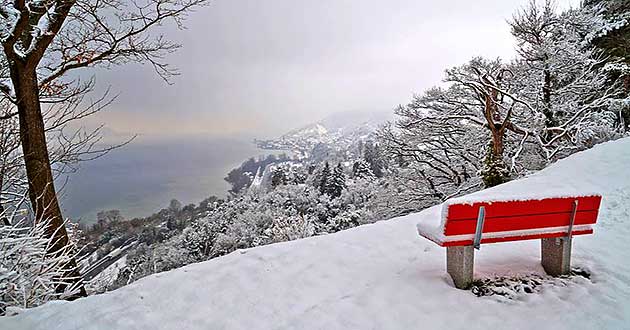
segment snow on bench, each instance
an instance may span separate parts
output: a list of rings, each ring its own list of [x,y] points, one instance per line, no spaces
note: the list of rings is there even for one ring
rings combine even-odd
[[[514,200],[470,201],[454,199],[443,204],[441,214],[437,216],[439,222],[436,226],[436,220],[419,222],[417,228],[420,235],[447,249],[447,269],[457,288],[467,288],[472,282],[474,258],[473,246],[478,249],[480,244],[535,239],[542,239],[542,265],[548,274],[555,276],[569,273],[570,269],[571,237],[576,235],[593,234],[592,226],[596,223],[602,196],[594,194],[592,195],[555,197],[527,200]]]

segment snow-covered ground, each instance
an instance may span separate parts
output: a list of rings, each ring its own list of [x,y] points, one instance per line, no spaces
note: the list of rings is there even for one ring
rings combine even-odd
[[[436,211],[432,210],[356,228],[334,234],[239,251],[223,257],[148,277],[113,292],[70,302],[53,302],[12,317],[0,318],[0,329],[368,329],[630,329],[630,154],[630,138],[598,146],[561,161],[536,175],[537,185],[515,182],[481,193],[476,196],[513,196],[517,194],[539,194],[550,188],[555,193],[566,184],[566,189],[599,192],[604,196],[601,213],[594,235],[575,237],[573,245],[573,265],[591,272],[591,280],[578,276],[568,279],[547,280],[534,294],[513,294],[510,299],[498,296],[477,297],[469,291],[454,289],[445,270],[445,250],[418,235],[414,225]],[[476,255],[475,276],[479,278],[536,274],[544,274],[539,262],[539,240],[484,245]]]

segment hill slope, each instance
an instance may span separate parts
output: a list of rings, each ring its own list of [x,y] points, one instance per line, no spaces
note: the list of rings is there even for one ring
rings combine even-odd
[[[342,112],[331,115],[318,122],[293,130],[275,139],[261,140],[256,140],[256,144],[260,149],[277,150],[289,150],[302,156],[306,156],[312,151],[315,146],[322,144],[338,148],[346,147],[359,140],[364,139],[373,135],[377,128],[392,118],[392,112],[364,112],[351,111],[347,112]]]
[[[630,163],[630,138],[604,144],[561,161],[531,177],[478,193],[485,196],[538,194],[548,186],[557,192],[565,188],[571,191],[600,191],[604,196],[602,211],[594,235],[574,239],[573,265],[590,271],[590,280],[580,276],[561,279],[546,278],[539,263],[539,241],[530,241],[484,245],[476,257],[476,278],[537,274],[543,282],[534,294],[514,292],[509,299],[501,296],[477,297],[469,291],[455,290],[445,272],[445,250],[417,235],[415,226],[418,222],[435,220],[433,215],[440,210],[435,207],[420,213],[364,226],[334,234],[240,251],[206,262],[151,276],[113,292],[72,302],[55,302],[0,320],[0,329],[386,329],[437,328],[464,329],[513,328],[545,328],[564,329],[623,328],[630,324],[630,213],[630,176],[626,167]]]

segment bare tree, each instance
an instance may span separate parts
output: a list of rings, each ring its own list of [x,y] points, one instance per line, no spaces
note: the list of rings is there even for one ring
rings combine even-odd
[[[0,5],[0,41],[3,49],[2,56],[3,70],[8,71],[8,79],[0,79],[0,89],[5,99],[11,102],[15,111],[9,111],[3,118],[18,117],[20,140],[26,171],[29,199],[36,219],[50,221],[46,234],[53,238],[50,252],[63,251],[68,239],[53,180],[52,159],[46,132],[64,127],[68,120],[76,120],[97,111],[109,102],[106,96],[80,109],[84,95],[93,89],[94,80],[84,82],[74,78],[68,78],[67,73],[80,68],[117,65],[133,62],[149,62],[165,81],[176,74],[164,61],[164,56],[180,47],[160,34],[151,34],[156,27],[169,20],[181,27],[184,18],[194,9],[206,4],[208,0],[133,0],[129,1],[79,0],[1,0]],[[98,138],[95,134],[66,136],[63,131],[56,131],[61,140],[75,139],[84,140],[80,145],[87,146]],[[69,277],[79,279],[75,261],[71,259],[67,266]],[[61,154],[66,153],[66,158],[77,150],[61,150]],[[58,286],[59,291],[65,291],[65,283]],[[79,295],[86,295],[82,289]],[[49,118],[48,127],[45,118]]]
[[[523,114],[528,105],[512,94],[513,75],[508,66],[498,60],[490,61],[475,57],[469,64],[447,70],[444,82],[448,84],[448,89],[437,87],[428,90],[421,96],[415,96],[411,103],[406,106],[398,108],[396,112],[401,118],[396,125],[397,130],[382,131],[387,146],[397,154],[404,157],[411,157],[415,162],[424,164],[423,169],[418,169],[420,177],[424,177],[429,188],[436,193],[438,198],[449,196],[466,185],[468,180],[480,172],[485,186],[490,187],[509,180],[510,171],[506,163],[505,148],[508,132],[519,135],[524,134],[523,130],[518,128],[514,117]],[[437,189],[446,184],[446,189]]]

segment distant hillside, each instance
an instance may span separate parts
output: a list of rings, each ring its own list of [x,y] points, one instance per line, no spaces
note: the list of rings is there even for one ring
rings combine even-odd
[[[294,152],[301,156],[307,156],[315,146],[322,144],[339,148],[344,148],[358,140],[368,138],[379,126],[392,119],[393,114],[385,112],[378,112],[374,113],[366,112],[340,112],[332,115],[317,122],[298,129],[293,130],[275,139],[260,140],[256,140],[257,146],[262,149],[273,150],[285,150]]]

